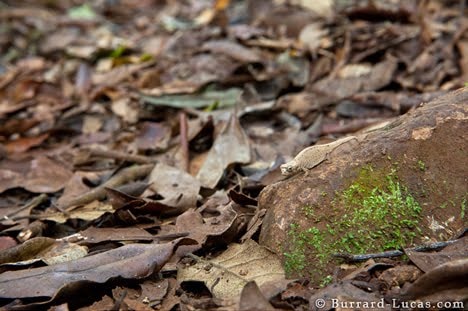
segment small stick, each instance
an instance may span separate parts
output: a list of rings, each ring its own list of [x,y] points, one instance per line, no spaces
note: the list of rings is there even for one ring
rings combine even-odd
[[[6,220],[9,219],[13,216],[24,210],[31,208],[34,208],[47,200],[48,196],[45,194],[40,194],[32,199],[32,200],[20,208],[14,211],[7,215],[6,215],[2,217]]]
[[[187,134],[188,136],[188,126],[186,113],[182,111],[179,115],[180,129],[180,142],[182,154],[183,163],[182,165],[182,169],[187,172],[189,171],[189,148]]]
[[[114,306],[110,309],[113,311],[117,311],[122,309],[121,308],[122,303],[127,295],[127,289],[125,289],[121,294],[119,298],[115,300]]]
[[[397,257],[401,256],[405,254],[402,250],[393,250],[379,253],[361,254],[357,254],[341,253],[333,254],[333,257],[340,258],[344,259],[347,262],[356,262],[365,261],[369,259]],[[406,249],[412,251],[421,252],[435,250],[445,247],[456,242],[458,240],[448,240],[450,241],[436,242],[430,244],[417,246],[412,248]]]
[[[106,197],[106,193],[105,188],[113,188],[134,180],[145,177],[151,172],[154,166],[153,164],[144,164],[146,165],[132,166],[121,170],[118,174],[113,176],[108,180],[104,183],[96,187],[88,192],[77,197],[73,199],[69,202],[60,207],[66,211],[78,205],[83,205],[89,203],[93,201],[102,199]]]
[[[148,157],[144,156],[127,154],[128,153],[112,150],[105,150],[98,148],[90,148],[89,151],[90,151],[90,155],[93,156],[123,160],[140,164],[154,163],[155,161]]]

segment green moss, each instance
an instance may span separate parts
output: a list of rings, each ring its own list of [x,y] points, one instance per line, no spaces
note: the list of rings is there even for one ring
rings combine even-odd
[[[413,240],[420,231],[418,227],[421,211],[421,207],[405,186],[400,183],[394,169],[388,174],[382,170],[376,172],[370,165],[362,168],[357,178],[343,192],[339,193],[331,204],[335,207],[327,217],[327,225],[302,229],[297,225],[292,225],[288,233],[290,242],[288,251],[284,253],[286,270],[288,274],[292,273],[301,274],[306,266],[305,260],[311,254],[315,257],[314,268],[308,272],[323,273],[323,269],[330,260],[332,254],[344,252],[353,253],[363,253],[396,249],[412,244]],[[307,206],[303,209],[313,216],[313,211]]]
[[[464,220],[466,211],[466,209],[467,201],[466,196],[461,203],[461,211],[460,216],[462,220]]]
[[[288,232],[288,236],[293,247],[291,252],[284,252],[285,262],[285,272],[289,275],[296,273],[301,274],[304,269],[306,264],[305,259],[306,259],[305,254],[305,242],[300,235],[299,227],[295,224],[291,224]]]
[[[315,215],[313,207],[309,205],[306,205],[302,207],[302,211],[308,219],[309,218],[314,217]]]
[[[325,276],[320,284],[321,289],[322,288],[326,286],[332,282],[333,281],[333,277],[330,275],[326,275],[328,276]]]
[[[417,165],[418,163],[418,166],[421,171],[425,171],[426,169],[425,163],[421,160],[418,160]]]

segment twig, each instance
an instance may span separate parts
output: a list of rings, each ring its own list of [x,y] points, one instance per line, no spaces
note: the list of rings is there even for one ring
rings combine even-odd
[[[333,254],[333,257],[340,258],[344,259],[347,262],[358,262],[365,261],[369,259],[398,257],[404,255],[405,252],[398,250],[388,251],[379,253],[361,254],[357,254],[341,253]],[[459,240],[448,240],[450,241],[436,242],[426,245],[422,245],[411,248],[405,249],[408,251],[424,252],[426,251],[437,250],[445,247]]]
[[[182,169],[187,172],[189,171],[189,148],[187,135],[188,133],[188,129],[187,118],[186,113],[182,111],[179,115],[180,131],[180,141],[182,156],[183,163],[182,165]]]
[[[176,239],[189,236],[191,234],[188,232],[175,232],[177,233],[160,234],[162,235],[152,236],[136,236],[124,237],[120,239],[117,240],[122,241],[126,241],[147,240],[153,240],[157,241],[164,240],[169,240]],[[84,236],[80,233],[76,233],[62,238],[57,239],[57,241],[64,241],[72,243],[75,243],[81,241],[87,242],[85,241],[89,238],[85,236]]]
[[[113,311],[117,311],[121,309],[121,307],[122,303],[127,295],[127,289],[125,289],[121,294],[119,298],[115,300],[114,306],[110,309]]]
[[[74,207],[79,205],[83,205],[89,203],[93,201],[102,199],[106,197],[106,193],[105,188],[113,188],[134,180],[145,177],[150,173],[154,166],[153,164],[145,164],[147,165],[133,166],[129,167],[122,170],[116,175],[112,177],[104,183],[98,186],[90,191],[75,198],[66,204],[62,205],[62,209],[69,210]]]
[[[11,218],[11,220],[16,221],[24,219],[36,220],[40,220],[44,219],[47,215],[43,216],[45,215],[37,214],[33,214],[35,215],[16,216]]]
[[[133,155],[118,151],[112,150],[105,150],[98,148],[90,148],[89,151],[91,156],[109,158],[128,161],[128,162],[132,162],[140,164],[154,163],[155,161],[148,157],[144,156],[137,155]]]
[[[3,216],[4,219],[7,220],[11,218],[13,216],[24,210],[31,208],[31,209],[34,208],[44,202],[48,199],[48,196],[45,194],[39,194],[41,195],[35,197],[29,202],[20,208],[12,212],[7,215]]]
[[[345,33],[343,46],[335,58],[336,64],[331,73],[331,77],[335,78],[338,74],[339,70],[342,69],[347,62],[350,54],[351,48],[351,35],[349,30],[346,30]]]
[[[191,234],[188,232],[177,232],[175,233],[171,233],[158,235],[153,237],[152,239],[159,240],[168,240],[180,238],[189,236]]]

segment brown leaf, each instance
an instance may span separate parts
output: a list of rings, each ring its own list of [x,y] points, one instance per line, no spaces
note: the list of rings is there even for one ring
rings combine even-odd
[[[165,199],[157,201],[161,203],[175,208],[179,210],[184,210],[188,208],[195,207],[200,189],[200,182],[188,173],[173,167],[166,165],[162,163],[158,163],[151,172],[148,183],[151,184],[150,189],[164,198]]]
[[[12,238],[8,236],[4,236],[0,237],[0,251],[5,251],[3,250],[9,249],[17,245],[17,242]],[[3,254],[1,253],[0,257],[1,258]],[[1,259],[0,259],[0,260],[1,263]]]
[[[269,302],[261,292],[257,284],[253,281],[249,281],[244,287],[240,295],[239,310],[257,310],[259,311],[264,310],[276,310]]]
[[[118,277],[130,279],[137,279],[145,277],[156,271],[158,271],[172,255],[175,247],[187,243],[191,244],[194,240],[184,239],[180,239],[173,242],[164,244],[135,244],[127,245],[106,252],[83,258],[70,262],[46,267],[34,268],[28,270],[8,271],[0,275],[1,298],[53,297],[59,291],[78,282],[90,282],[103,283],[111,278]]]
[[[6,190],[18,187],[23,183],[23,176],[19,173],[8,169],[4,169],[0,168],[0,193]]]
[[[261,59],[257,53],[252,50],[245,47],[237,43],[227,40],[219,40],[215,41],[211,41],[207,42],[202,45],[202,49],[211,51],[211,52],[224,54],[236,60],[241,62],[246,63],[260,62]]]
[[[209,82],[214,81],[222,81],[231,75],[240,65],[240,64],[233,62],[232,59],[221,54],[198,54],[187,60],[180,62],[173,66],[170,66],[167,71],[161,75],[161,79],[164,84],[174,85],[182,83],[197,88],[204,85]]]
[[[438,252],[418,252],[414,250],[404,250],[409,259],[419,268],[423,271],[427,272],[442,264],[455,260],[459,259],[468,258],[468,237],[463,237],[453,244],[449,245],[442,250]]]
[[[362,91],[373,91],[381,88],[387,85],[392,81],[394,73],[397,68],[397,60],[390,58],[373,66],[361,64],[348,65],[341,70],[341,78],[328,77],[319,81],[313,85],[313,90],[338,98],[342,98],[350,96]]]
[[[11,161],[0,163],[0,186],[0,192],[17,187],[21,187],[29,191],[37,193],[53,193],[62,189],[64,185],[72,176],[72,172],[59,162],[42,155],[34,159],[27,161]],[[11,167],[11,169],[5,169],[6,166]]]
[[[466,301],[468,298],[468,286],[467,282],[468,278],[468,258],[466,258],[450,261],[438,266],[429,271],[418,279],[402,293],[402,299],[428,301],[434,302],[443,301]]]
[[[114,209],[116,210],[120,209],[125,206],[128,206],[128,204],[132,204],[132,207],[135,200],[136,201],[142,201],[142,200],[136,197],[132,196],[120,191],[110,188],[106,187],[105,190],[107,197],[108,200]],[[143,204],[143,202],[140,203]]]
[[[58,206],[64,206],[74,199],[78,196],[83,194],[89,191],[90,189],[83,181],[84,178],[92,178],[96,176],[96,173],[90,172],[86,172],[77,171],[73,175],[64,186],[64,190],[63,193],[57,201]]]
[[[39,193],[52,193],[61,190],[66,182],[72,177],[72,172],[63,165],[44,156],[39,156],[38,158],[34,159],[30,162],[30,171],[26,174],[23,188],[29,191]]]
[[[114,209],[111,205],[95,200],[79,208],[70,211],[66,213],[60,212],[47,212],[40,215],[43,219],[45,219],[59,223],[64,223],[71,219],[93,220],[97,219],[101,216],[106,213],[113,213]]]
[[[153,236],[145,230],[138,228],[102,228],[90,227],[85,230],[80,232],[80,235],[85,239],[86,243],[99,243],[109,241],[117,241],[146,240],[150,241],[153,240]]]
[[[136,147],[140,150],[163,150],[167,148],[171,137],[171,132],[170,128],[161,123],[151,122],[143,122],[141,126],[140,130],[136,137],[135,142]]]
[[[5,144],[6,149],[8,153],[21,153],[26,151],[33,147],[39,146],[40,145],[49,137],[49,133],[45,133],[37,136],[27,137],[18,138],[18,139],[10,141]]]
[[[169,280],[167,279],[163,279],[155,281],[151,280],[148,280],[140,284],[141,291],[141,295],[140,298],[143,299],[148,299],[151,301],[160,301],[167,295],[169,288]]]
[[[27,131],[38,124],[40,122],[39,121],[33,118],[30,118],[26,119],[10,119],[3,121],[0,125],[0,134],[3,135],[8,136],[14,134],[21,134]],[[2,106],[0,102],[0,115],[2,112]],[[7,111],[4,112],[8,112],[8,109]]]
[[[197,178],[205,188],[214,188],[221,178],[226,168],[230,165],[236,163],[248,163],[251,159],[249,139],[242,128],[237,117],[232,114],[230,120],[222,132],[216,139],[206,158],[204,163],[197,174]]]
[[[263,285],[273,282],[281,286],[285,281],[284,271],[280,260],[277,255],[265,248],[259,245],[254,240],[248,240],[242,244],[231,244],[228,249],[218,256],[208,261],[200,261],[192,266],[185,266],[178,270],[177,278],[179,282],[194,281],[203,281],[212,293],[215,298],[230,299],[237,298],[248,281],[255,280],[259,285],[261,289]]]
[[[362,303],[365,302],[376,304],[381,302],[382,306],[378,305],[379,310],[391,310],[390,304],[386,304],[378,297],[377,293],[367,292],[353,285],[350,280],[346,280],[337,284],[330,285],[320,290],[309,298],[309,310],[329,310],[333,309],[332,304],[332,300],[334,299],[344,303],[353,301]],[[323,306],[319,303],[323,301]]]
[[[226,232],[232,225],[237,215],[231,208],[224,208],[220,210],[221,214],[220,216],[203,219],[200,213],[194,210],[190,210],[179,216],[176,222],[176,227],[178,232],[190,232],[190,237],[202,244],[205,242],[208,236],[219,236]]]
[[[299,41],[306,46],[309,51],[313,56],[325,41],[323,40],[328,34],[329,30],[320,23],[316,21],[315,23],[311,23],[305,26],[301,31],[299,35]]]
[[[406,283],[411,283],[415,281],[422,273],[418,268],[412,265],[398,265],[398,266],[390,268],[382,272],[383,273],[379,276],[379,280],[386,284],[388,288],[395,287],[402,287]]]

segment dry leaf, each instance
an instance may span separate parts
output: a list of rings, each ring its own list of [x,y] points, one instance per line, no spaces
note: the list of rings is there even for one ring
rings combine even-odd
[[[81,258],[70,262],[49,266],[25,270],[9,271],[0,274],[0,298],[54,297],[60,290],[75,283],[86,282],[92,282],[101,283],[105,282],[111,278],[120,277],[130,279],[136,279],[145,277],[156,271],[158,271],[172,255],[175,248],[184,243],[192,243],[192,240],[184,239],[179,239],[173,242],[164,244],[136,244],[126,245],[119,248],[87,257]]]
[[[259,245],[252,240],[248,240],[243,244],[231,244],[227,250],[212,260],[199,262],[192,266],[179,268],[177,278],[179,282],[192,281],[200,281],[205,283],[207,287],[216,298],[231,299],[239,296],[245,285],[250,281],[255,281],[260,287],[271,282],[282,283],[285,279],[285,274],[280,260],[275,254]]]
[[[236,116],[232,115],[228,123],[225,128],[216,139],[205,160],[197,175],[197,178],[204,187],[211,188],[215,187],[224,173],[224,170],[230,165],[236,163],[247,163],[251,161],[250,148],[250,143],[248,138],[241,126]]]

